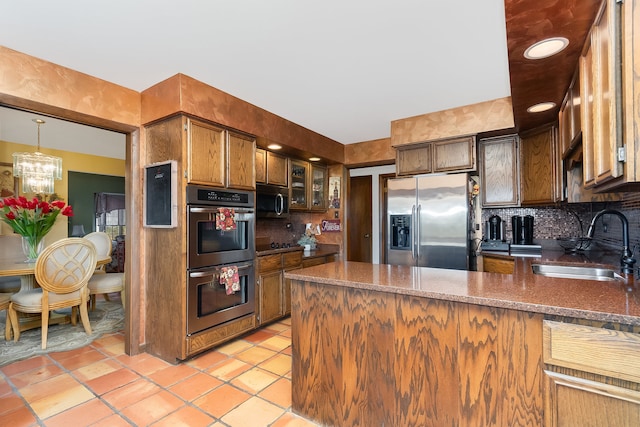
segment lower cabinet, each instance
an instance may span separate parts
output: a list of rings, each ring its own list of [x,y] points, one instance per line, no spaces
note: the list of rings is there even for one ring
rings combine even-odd
[[[266,255],[257,257],[256,310],[256,322],[257,326],[265,324],[281,318],[291,313],[290,290],[290,285],[289,281],[284,279],[284,271],[286,271],[302,267],[302,251],[295,251],[282,253]]]
[[[332,262],[336,261],[338,255],[334,254],[333,254],[322,256],[316,257],[303,259],[302,263],[302,267],[305,268]]]
[[[550,426],[625,426],[640,425],[640,335],[636,331],[628,332],[619,330],[545,320],[543,326],[543,352],[547,385],[545,425]]]
[[[486,254],[482,254],[482,258],[483,272],[489,272],[505,274],[513,274],[515,265],[515,261],[513,258],[509,259],[505,257],[493,256]]]
[[[262,324],[270,322],[279,318],[284,315],[282,300],[283,288],[283,274],[282,270],[278,270],[259,274],[257,290],[257,302],[258,314],[257,318],[258,324]]]

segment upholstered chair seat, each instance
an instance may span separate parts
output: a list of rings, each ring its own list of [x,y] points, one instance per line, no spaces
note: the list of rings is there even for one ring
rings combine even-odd
[[[88,285],[90,296],[91,306],[91,310],[95,309],[96,294],[104,294],[105,298],[109,293],[121,292],[121,299],[124,306],[124,273],[107,273],[105,274],[94,274],[90,279]]]
[[[91,310],[95,310],[96,300],[96,295],[100,294],[104,295],[105,300],[109,301],[108,293],[120,292],[122,301],[124,302],[124,275],[121,273],[106,273],[105,265],[96,269],[95,273],[90,280],[88,286],[90,293],[90,298]],[[89,240],[95,245],[98,258],[105,258],[110,256],[112,252],[112,241],[108,234],[101,232],[92,232],[83,237]]]

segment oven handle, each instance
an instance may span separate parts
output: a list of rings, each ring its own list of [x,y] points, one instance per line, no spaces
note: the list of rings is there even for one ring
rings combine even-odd
[[[217,213],[219,212],[217,208],[201,207],[189,207],[189,212],[200,213]],[[236,213],[253,213],[254,211],[253,209],[237,208],[232,208],[234,209]]]
[[[209,276],[220,270],[219,266],[214,268],[210,270],[204,271],[193,272],[189,273],[189,277],[196,278]],[[244,265],[237,265],[238,271],[251,267],[251,264],[246,264]]]

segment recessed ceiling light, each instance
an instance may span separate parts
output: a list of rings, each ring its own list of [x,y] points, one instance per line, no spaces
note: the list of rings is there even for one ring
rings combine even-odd
[[[530,59],[540,59],[549,57],[561,51],[567,47],[569,43],[568,39],[561,37],[553,37],[535,43],[528,48],[524,53],[525,58]]]
[[[270,144],[266,147],[273,150],[278,150],[282,148],[282,146],[278,144]]]
[[[535,113],[547,111],[555,107],[557,105],[553,102],[543,102],[531,106],[527,108],[527,112],[531,113]]]
[[[315,162],[317,161],[319,161],[322,160],[318,157],[311,157],[307,160]]]

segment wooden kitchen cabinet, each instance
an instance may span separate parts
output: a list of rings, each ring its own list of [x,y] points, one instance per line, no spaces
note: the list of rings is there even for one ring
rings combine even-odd
[[[283,283],[283,274],[281,268],[275,271],[265,272],[259,271],[256,293],[257,297],[257,324],[261,325],[270,322],[283,316],[284,312],[282,303]]]
[[[548,387],[545,399],[545,425],[553,427],[560,426],[625,426],[640,425],[640,335],[638,329],[626,331],[620,329],[633,329],[614,324],[606,328],[580,324],[544,320],[543,325],[543,359],[546,366],[545,375]]]
[[[295,252],[283,253],[282,256],[283,273],[289,271],[302,268],[303,264],[302,256],[302,252],[296,250]],[[291,315],[291,279],[285,278],[283,276],[283,285],[282,304],[284,312],[284,316]]]
[[[546,126],[520,135],[520,202],[521,206],[530,205],[542,205],[554,203],[562,199],[563,180],[561,159],[559,153],[557,143],[557,128],[553,126]]]
[[[323,264],[333,262],[337,260],[338,256],[337,254],[328,254],[330,255],[317,256],[305,258],[302,261],[302,267],[305,268]]]
[[[623,162],[618,159],[618,151],[623,145],[621,78],[622,74],[621,56],[621,24],[620,19],[621,5],[614,0],[604,0],[588,37],[580,59],[582,114],[581,118],[583,130],[584,184],[587,188],[604,184],[623,175]]]
[[[482,207],[502,207],[517,206],[519,202],[519,176],[518,153],[518,135],[513,135],[483,139],[479,141],[479,151]]]
[[[370,289],[331,286],[310,281],[294,280],[292,292],[292,323],[296,325],[292,338],[292,410],[320,425],[406,426],[542,426],[544,415],[542,360],[542,315],[378,291],[375,286]]]
[[[188,118],[186,127],[187,131],[187,158],[186,171],[188,183],[240,189],[255,189],[255,139],[247,135],[229,131],[223,128],[206,122]]]
[[[328,207],[328,175],[326,167],[315,163],[310,163],[311,171],[310,198],[309,196],[310,204],[309,208],[313,211],[326,211]]]
[[[288,177],[289,173],[288,162],[288,158],[279,155],[268,151],[267,154],[267,184],[271,184],[286,187],[288,186]]]
[[[269,184],[276,185],[284,187],[288,187],[288,177],[289,173],[288,166],[288,158],[263,149],[258,148],[255,155],[256,163],[256,183]]]
[[[476,140],[475,136],[464,136],[401,146],[396,148],[396,175],[413,175],[427,173],[476,171]]]
[[[145,317],[147,321],[145,325],[146,351],[171,363],[188,358],[249,331],[255,329],[255,316],[250,314],[192,334],[187,334],[187,255],[185,250],[187,246],[186,215],[178,215],[176,227],[172,228],[145,228],[144,248],[148,255],[144,273],[148,280],[146,292]],[[233,132],[229,138],[227,128],[181,115],[175,115],[168,118],[145,126],[147,145],[142,163],[149,164],[176,159],[178,170],[176,199],[181,212],[185,212],[187,184],[191,182],[219,187],[226,186],[228,170],[237,166],[238,174],[231,173],[230,182],[238,186],[246,186],[245,178],[249,177],[253,187],[254,154],[252,138]],[[167,254],[171,254],[171,262],[167,262]],[[230,160],[228,153],[234,153]]]
[[[256,309],[256,316],[257,324],[260,325],[274,321],[290,314],[291,310],[290,281],[284,278],[284,272],[302,267],[302,251],[296,251],[265,255],[257,257]]]
[[[398,176],[409,175],[413,175],[433,172],[433,164],[432,157],[433,145],[430,143],[423,143],[399,147],[396,148],[396,173]]]
[[[197,184],[210,185],[222,187],[226,184],[225,178],[226,168],[226,134],[224,129],[207,123],[191,119],[188,119],[187,148],[188,155],[187,168],[187,175],[188,183],[193,184]]]
[[[256,183],[266,183],[267,171],[266,169],[267,159],[266,155],[267,151],[263,149],[256,148],[255,153],[255,179]]]
[[[476,136],[465,136],[465,137],[442,140],[433,142],[433,171],[437,173],[440,172],[449,172],[476,171]]]
[[[506,274],[513,274],[515,266],[515,260],[512,258],[508,258],[504,256],[493,256],[486,253],[481,254],[482,260],[482,272],[488,272]]]
[[[567,157],[576,147],[580,141],[582,133],[580,111],[581,102],[580,93],[580,74],[578,68],[573,77],[562,104],[559,115],[559,133],[558,131],[560,153],[563,159]]]
[[[301,160],[291,159],[290,162],[290,177],[291,187],[290,210],[307,210],[308,206],[309,169],[309,163]]]
[[[290,159],[290,176],[291,188],[290,209],[301,211],[326,211],[328,207],[328,175],[326,166],[295,159]]]
[[[228,188],[254,190],[255,188],[255,153],[255,138],[234,132],[228,131],[227,134],[228,139],[227,144],[228,155],[225,164],[227,172],[227,180],[226,185]]]

